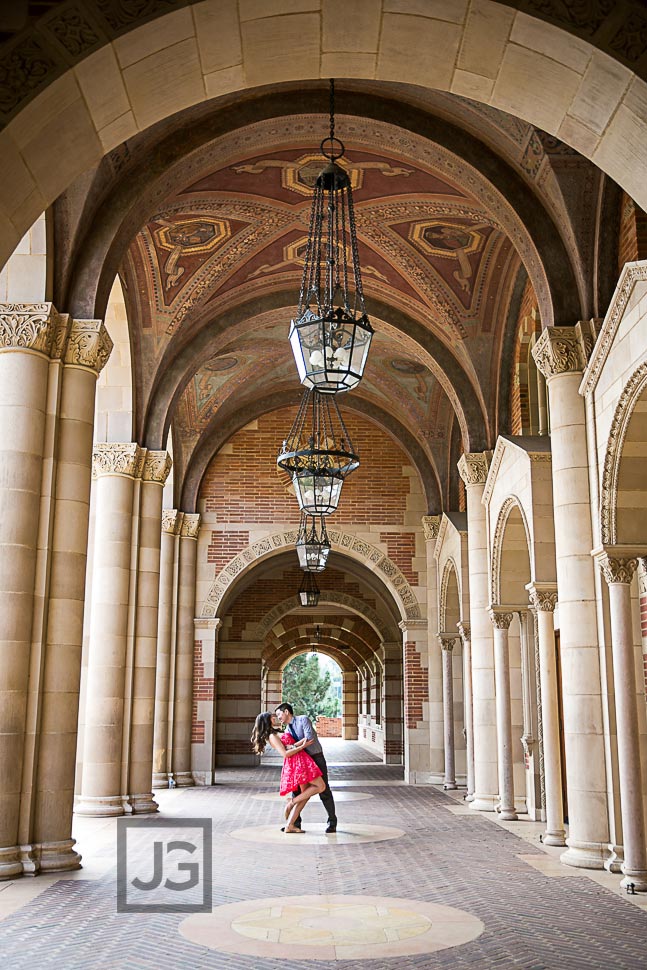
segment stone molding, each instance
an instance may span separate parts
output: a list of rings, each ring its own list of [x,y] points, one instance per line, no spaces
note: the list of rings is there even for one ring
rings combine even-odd
[[[466,486],[475,485],[484,485],[487,479],[489,467],[492,457],[492,451],[466,453],[461,456],[457,465],[460,476]]]
[[[581,372],[585,370],[588,359],[592,353],[596,335],[595,328],[595,320],[578,322],[574,327],[562,327],[554,326],[545,328],[534,345],[532,352],[536,365],[546,379],[565,373]]]
[[[199,617],[194,619],[194,628],[196,631],[200,630],[217,631],[223,621],[219,618],[207,618]]]
[[[626,433],[637,402],[647,385],[647,362],[643,362],[633,373],[622,390],[615,409],[608,435],[601,482],[600,522],[601,526],[601,540],[603,545],[614,545],[618,543],[617,528],[617,496],[619,472]]]
[[[460,637],[463,643],[467,641],[471,642],[471,628],[468,623],[458,622],[457,625]]]
[[[538,612],[554,612],[558,602],[558,592],[555,584],[530,583],[525,586],[529,593],[529,598],[532,609]]]
[[[401,612],[408,620],[421,618],[421,612],[416,595],[401,571],[392,560],[379,549],[351,533],[346,533],[334,528],[328,528],[328,534],[332,547],[344,553],[352,554],[381,579],[389,589],[397,602],[401,603]],[[207,595],[201,612],[203,616],[215,616],[227,588],[253,563],[263,557],[288,547],[294,547],[297,537],[297,530],[285,530],[279,533],[271,534],[253,543],[236,556],[217,574]]]
[[[183,517],[183,513],[175,509],[163,509],[161,524],[162,532],[172,535],[178,535],[181,528]]]
[[[172,459],[168,452],[164,451],[147,451],[144,462],[142,477],[143,481],[164,485],[170,472],[172,465]]]
[[[136,478],[141,476],[141,469],[146,452],[136,443],[95,443],[92,458],[92,477],[96,478],[109,475],[118,475]]]
[[[438,537],[442,515],[431,515],[429,516],[423,516],[421,520],[425,539],[427,541],[438,539]]]
[[[512,612],[501,610],[495,607],[488,608],[488,614],[493,625],[497,629],[509,629],[514,616]]]
[[[617,584],[629,585],[632,581],[635,572],[638,566],[638,558],[625,558],[609,556],[607,553],[601,553],[597,558],[597,562],[608,585]]]
[[[584,396],[591,394],[595,388],[614,341],[636,282],[647,281],[647,261],[626,263],[622,271],[615,291],[600,330],[599,337],[595,345],[580,387],[580,393]]]
[[[455,641],[458,637],[443,633],[439,634],[437,638],[442,651],[453,651]]]
[[[427,630],[427,619],[408,619],[399,622],[398,625],[401,631],[406,635],[409,631],[423,630]]]
[[[445,627],[448,588],[452,570],[456,576],[456,580],[459,604],[462,604],[461,584],[458,570],[454,560],[450,555],[445,562],[440,586],[439,607],[439,622],[441,627]]]
[[[64,360],[67,365],[78,366],[90,369],[98,375],[102,370],[109,358],[113,348],[113,342],[101,320],[73,320],[69,332]]]
[[[197,539],[198,537],[201,517],[200,514],[194,513],[184,513],[182,523],[180,529],[180,536],[183,538]]]

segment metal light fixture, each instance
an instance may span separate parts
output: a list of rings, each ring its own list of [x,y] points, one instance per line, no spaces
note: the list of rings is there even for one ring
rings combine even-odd
[[[300,528],[296,546],[300,566],[304,571],[319,572],[325,570],[330,550],[330,542],[327,534],[324,516],[312,516],[302,513]]]
[[[311,608],[317,606],[320,598],[320,590],[316,581],[315,575],[311,572],[304,572],[302,582],[298,592],[298,601],[302,607]]]
[[[276,463],[290,475],[301,511],[314,516],[328,515],[336,510],[339,501],[344,480],[359,464],[359,457],[354,453],[351,440],[334,397],[321,395],[316,389],[305,393],[290,433],[284,441]]]
[[[366,311],[361,276],[351,184],[348,174],[337,162],[344,154],[344,144],[334,136],[334,80],[330,79],[330,135],[321,142],[321,150],[328,163],[316,180],[297,315],[291,322],[289,337],[301,382],[307,387],[331,394],[352,389],[358,385],[362,377],[373,333]]]

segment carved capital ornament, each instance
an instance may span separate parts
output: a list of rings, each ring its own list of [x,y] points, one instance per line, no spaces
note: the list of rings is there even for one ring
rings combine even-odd
[[[113,349],[113,343],[102,321],[98,320],[73,320],[69,333],[65,355],[65,364],[84,367],[94,371],[99,374],[107,362]]]
[[[167,451],[148,451],[145,457],[142,477],[144,481],[151,482],[162,485],[166,482],[172,466],[172,460]]]
[[[461,477],[466,486],[475,485],[484,485],[487,479],[492,453],[490,452],[477,452],[473,453],[466,453],[462,455],[458,463],[458,470]]]
[[[120,475],[135,478],[140,477],[145,451],[137,443],[132,442],[128,443],[95,443],[93,454],[92,473],[94,478],[110,475]]]
[[[638,566],[638,558],[628,558],[612,557],[605,554],[598,557],[598,563],[605,579],[609,585],[616,584],[624,584],[629,585]]]
[[[184,513],[180,533],[181,537],[186,538],[197,539],[199,531],[200,521],[200,514]]]
[[[495,629],[509,629],[514,615],[512,612],[501,611],[491,607],[488,611],[491,621]]]
[[[572,327],[560,327],[552,326],[544,329],[531,351],[537,367],[546,378],[566,373],[583,372],[593,349],[596,334],[594,321],[583,321]]]
[[[161,524],[162,532],[172,535],[176,535],[179,534],[184,514],[175,509],[162,509],[162,519]]]
[[[538,612],[554,612],[557,605],[558,599],[557,589],[553,587],[547,587],[543,588],[535,584],[529,584],[526,588],[528,589],[531,608]]]
[[[421,520],[425,538],[428,541],[437,539],[439,532],[442,515],[434,515],[432,516],[423,516]]]

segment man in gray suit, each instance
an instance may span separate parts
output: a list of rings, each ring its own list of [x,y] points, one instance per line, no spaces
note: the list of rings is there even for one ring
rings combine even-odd
[[[320,797],[328,816],[328,822],[325,830],[326,834],[336,833],[337,823],[334,800],[328,781],[328,770],[322,747],[310,718],[305,715],[295,715],[292,706],[288,703],[283,703],[275,709],[275,715],[296,741],[305,738],[314,742],[307,746],[307,751],[320,769],[326,786]],[[295,823],[296,827],[301,827],[301,819]]]

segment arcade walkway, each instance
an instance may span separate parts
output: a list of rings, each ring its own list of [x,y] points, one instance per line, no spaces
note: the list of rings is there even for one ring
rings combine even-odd
[[[158,793],[163,817],[155,816],[155,825],[177,820],[170,830],[156,829],[156,838],[186,840],[191,834],[191,818],[213,820],[213,913],[117,912],[116,819],[78,819],[76,834],[86,868],[63,879],[53,876],[0,884],[0,958],[11,969],[181,970],[208,967],[236,970],[276,970],[282,964],[293,970],[315,970],[343,960],[344,970],[419,968],[569,970],[573,968],[635,970],[647,965],[647,901],[620,896],[617,876],[565,868],[558,862],[559,850],[544,849],[537,840],[543,826],[528,822],[502,823],[470,811],[455,794],[403,785],[401,768],[382,765],[355,742],[324,740],[340,821],[337,836],[323,836],[324,811],[318,800],[309,804],[304,817],[305,836],[281,835],[281,801],[276,797],[279,761],[268,756],[258,770],[221,770],[216,789],[179,789]],[[128,876],[151,881],[150,827],[128,831]],[[162,900],[156,889],[129,894],[126,901],[151,905]],[[197,901],[203,889],[199,886],[169,895]],[[184,882],[188,870],[167,869],[165,874]]]

